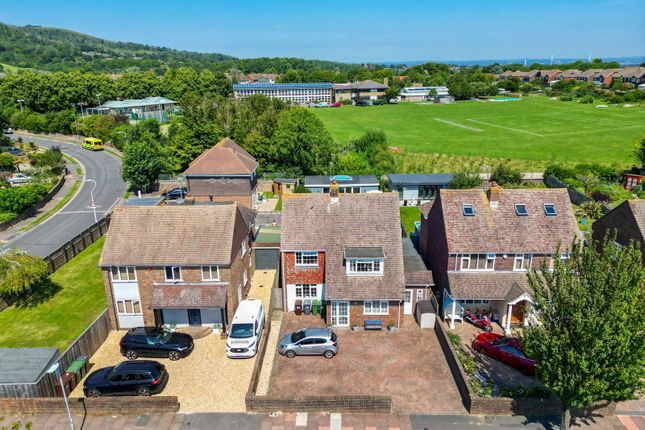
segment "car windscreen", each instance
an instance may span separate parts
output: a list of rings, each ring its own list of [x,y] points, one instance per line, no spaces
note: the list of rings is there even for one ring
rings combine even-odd
[[[172,337],[172,332],[166,331],[164,331],[156,338],[158,343],[162,344],[166,344]]]
[[[249,338],[253,336],[253,324],[249,323],[241,324],[233,324],[230,331],[229,337],[234,338]]]
[[[522,358],[526,358],[526,355],[520,350],[512,346],[506,345],[504,346],[500,346],[499,350],[500,349],[512,355]]]
[[[299,341],[305,337],[305,332],[301,330],[301,331],[294,332],[291,337],[291,342],[293,342],[294,343]]]

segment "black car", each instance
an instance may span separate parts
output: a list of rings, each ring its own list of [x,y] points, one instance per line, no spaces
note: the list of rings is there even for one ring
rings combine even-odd
[[[83,390],[86,397],[112,396],[119,395],[130,395],[147,396],[160,393],[165,387],[169,378],[169,375],[164,366],[159,362],[143,360],[134,362],[123,362],[116,366],[103,368],[91,373],[84,382]]]
[[[374,106],[378,105],[384,105],[384,101],[382,100],[375,100],[372,102]]]
[[[360,100],[356,102],[356,106],[362,107],[371,106],[373,105],[373,102],[370,100]]]
[[[166,357],[174,361],[187,356],[192,352],[194,345],[192,337],[187,334],[173,332],[155,327],[142,327],[130,329],[119,343],[121,354],[130,360],[134,360],[139,357]]]
[[[187,189],[188,188],[183,187],[181,188],[175,188],[167,192],[162,193],[161,196],[168,200],[182,199],[186,197]]]

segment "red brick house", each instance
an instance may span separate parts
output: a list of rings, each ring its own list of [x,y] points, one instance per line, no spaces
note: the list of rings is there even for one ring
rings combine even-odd
[[[250,208],[256,206],[258,193],[257,184],[257,162],[253,157],[230,138],[224,138],[213,147],[204,152],[191,163],[184,173],[187,182],[188,194],[197,201],[231,202],[236,201]]]
[[[615,234],[614,243],[623,246],[627,246],[632,241],[639,243],[641,251],[643,255],[643,262],[645,266],[645,200],[627,200],[615,208],[592,224],[593,235],[592,236],[594,240],[602,242],[606,234]]]
[[[283,276],[284,307],[285,311],[294,311],[297,300],[316,299],[322,300],[326,309],[327,322],[334,326],[363,326],[366,320],[380,320],[383,326],[390,325],[399,326],[402,322],[405,285],[398,196],[397,193],[345,194],[335,197],[323,193],[317,194],[285,195],[282,212],[281,260]]]
[[[573,239],[581,237],[566,189],[503,189],[493,183],[489,189],[453,190],[441,190],[428,214],[423,216],[419,247],[421,254],[433,273],[438,292],[445,292],[455,304],[454,308],[443,310],[448,314],[454,312],[460,305],[467,309],[479,309],[492,312],[506,331],[510,332],[511,324],[525,324],[532,300],[526,274],[529,269],[540,269],[544,263],[548,269],[554,259],[568,257],[568,248]]]
[[[235,203],[226,205],[176,206],[157,206],[153,207],[119,206],[114,209],[99,263],[103,273],[111,324],[114,329],[171,324],[178,326],[195,326],[221,324],[225,327],[232,318],[239,302],[247,295],[254,269],[249,244],[251,226],[246,209]]]

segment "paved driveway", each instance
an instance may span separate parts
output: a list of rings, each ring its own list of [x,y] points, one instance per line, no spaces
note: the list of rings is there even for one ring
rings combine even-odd
[[[320,357],[297,357],[290,359],[276,353],[269,388],[270,395],[387,395],[392,397],[395,411],[401,413],[465,414],[461,399],[437,339],[433,330],[420,330],[412,318],[406,318],[403,328],[395,332],[383,331],[365,331],[337,330],[339,341],[339,354],[331,360]],[[321,319],[311,316],[297,316],[292,313],[285,313],[280,333],[286,333],[298,328],[324,325]]]

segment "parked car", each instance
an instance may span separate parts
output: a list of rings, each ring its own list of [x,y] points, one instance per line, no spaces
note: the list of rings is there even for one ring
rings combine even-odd
[[[324,102],[323,102],[316,104],[315,107],[318,108],[325,108],[329,107],[329,104]]]
[[[382,100],[375,100],[371,103],[374,105],[384,105],[384,101]]]
[[[8,153],[15,156],[21,156],[25,154],[23,150],[19,148],[13,147],[12,147],[8,149],[7,152]]]
[[[374,103],[370,100],[358,100],[355,105],[358,106],[363,107],[368,106],[372,106],[373,104]]]
[[[518,339],[493,333],[482,333],[473,341],[472,348],[482,354],[487,355],[493,358],[519,370],[526,374],[535,375],[535,361],[526,356]]]
[[[337,336],[330,328],[306,328],[286,335],[279,341],[278,348],[279,353],[289,358],[293,358],[297,355],[322,355],[326,358],[332,359],[338,352],[338,345]]]
[[[187,356],[191,353],[194,347],[194,343],[191,335],[166,330],[156,327],[141,327],[131,329],[123,336],[119,343],[120,353],[130,360],[134,360],[140,357],[166,357],[174,361]]]
[[[391,104],[396,104],[400,103],[400,99],[396,98],[392,98],[388,100],[388,103]]]
[[[232,358],[252,358],[257,352],[265,322],[264,306],[261,300],[253,299],[247,299],[240,302],[232,320],[226,344],[226,349],[227,357]]]
[[[180,188],[175,188],[169,191],[162,193],[161,196],[165,198],[167,200],[171,200],[182,199],[186,197],[187,192],[187,188],[186,187],[182,187]]]
[[[332,107],[341,107],[342,105],[340,101],[338,101],[336,102],[329,106]]]
[[[5,134],[13,134],[13,129],[9,127],[9,128],[4,129],[3,132]]]
[[[30,182],[33,178],[32,177],[22,173],[17,173],[11,178],[7,181],[12,185],[26,183]]]
[[[116,366],[103,368],[91,373],[84,382],[83,390],[85,397],[113,396],[118,395],[129,395],[148,396],[162,392],[166,385],[169,378],[169,374],[161,363],[154,361],[143,360],[135,362],[123,362]]]

